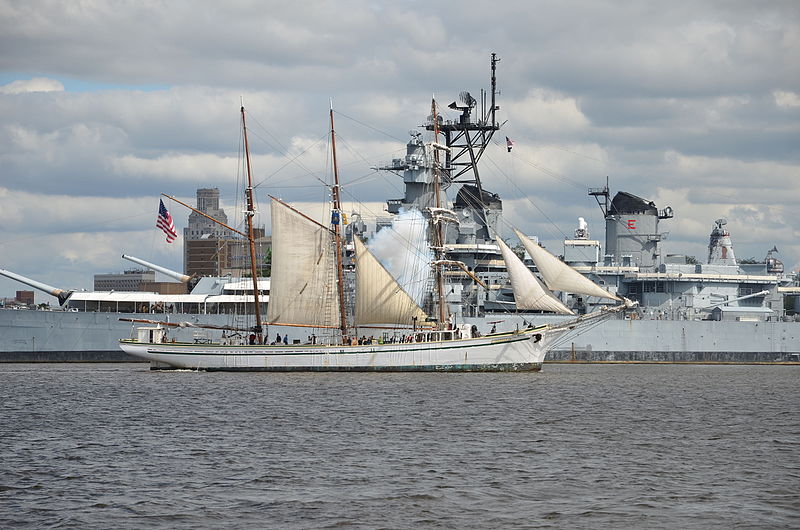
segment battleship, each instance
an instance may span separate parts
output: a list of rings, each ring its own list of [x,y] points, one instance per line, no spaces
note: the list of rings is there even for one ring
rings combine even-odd
[[[591,238],[587,222],[581,217],[572,237],[564,240],[559,259],[611,293],[638,302],[638,306],[579,332],[562,334],[550,350],[546,361],[591,362],[799,362],[800,356],[800,285],[797,277],[786,273],[773,248],[761,263],[737,262],[726,219],[713,220],[708,256],[702,263],[688,255],[662,253],[665,234],[660,225],[676,215],[671,207],[658,208],[653,202],[623,190],[612,196],[607,182],[605,187],[587,190],[600,207],[605,223],[605,242]],[[454,325],[489,333],[511,333],[525,328],[560,324],[573,317],[518,308],[503,259],[498,235],[504,228],[502,199],[483,185],[478,163],[501,125],[496,121],[496,56],[491,57],[491,88],[476,98],[464,91],[449,107],[459,115],[453,120],[429,117],[422,129],[442,132],[444,159],[435,165],[431,144],[423,141],[421,132],[413,130],[404,156],[378,168],[403,178],[405,196],[387,200],[388,217],[369,225],[354,211],[345,230],[346,258],[353,259],[355,238],[391,227],[393,220],[410,211],[432,211],[434,172],[440,171],[446,199],[441,212],[452,217],[443,234],[445,303]],[[227,343],[244,343],[251,330],[241,316],[255,309],[252,280],[224,275],[193,277],[135,258],[123,256],[140,265],[166,275],[187,286],[184,294],[137,291],[66,291],[3,269],[0,273],[54,297],[59,306],[0,307],[0,361],[133,361],[119,350],[119,340],[134,337],[136,323],[158,320],[166,322],[172,336],[183,342],[206,343],[214,332],[224,332]],[[551,284],[544,265],[520,247],[519,253],[573,314],[591,314],[609,302],[596,296],[567,294]],[[300,344],[311,338],[292,329],[270,326],[268,332]],[[270,278],[257,279],[262,313],[269,308]],[[433,289],[429,289],[421,307],[430,309]],[[354,283],[353,270],[345,270],[345,285]]]

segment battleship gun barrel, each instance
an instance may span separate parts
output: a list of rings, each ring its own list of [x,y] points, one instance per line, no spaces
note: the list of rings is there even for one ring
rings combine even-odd
[[[753,297],[769,295],[770,291],[768,290],[764,290],[759,292],[750,294],[716,303],[710,304],[706,309],[715,307],[733,302],[751,298]]]
[[[133,262],[158,272],[162,273],[183,283],[187,283],[192,277],[166,268],[148,262],[132,256],[124,255],[123,253],[122,258]]]
[[[60,305],[63,305],[74,291],[66,291],[32,279],[25,277],[4,269],[0,269],[0,274],[7,277],[49,294],[58,298]]]

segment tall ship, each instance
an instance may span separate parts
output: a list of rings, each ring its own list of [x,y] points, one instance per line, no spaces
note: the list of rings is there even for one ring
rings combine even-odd
[[[491,57],[491,88],[475,97],[465,91],[449,106],[459,117],[448,121],[432,111],[422,128],[441,137],[440,142],[424,142],[422,132],[413,131],[406,147],[406,155],[380,167],[403,178],[404,196],[387,200],[388,217],[370,227],[354,213],[342,233],[344,265],[341,286],[355,286],[360,236],[376,233],[416,211],[429,221],[434,217],[443,220],[437,258],[441,273],[436,286],[430,278],[418,302],[425,315],[436,315],[440,306],[445,317],[425,317],[441,323],[446,317],[451,330],[465,329],[465,335],[502,335],[547,326],[554,328],[598,312],[611,303],[604,296],[572,290],[575,280],[561,277],[564,263],[614,297],[630,299],[639,305],[577,329],[568,325],[547,344],[547,359],[566,361],[712,362],[800,362],[800,287],[796,278],[785,272],[774,248],[760,264],[736,261],[726,219],[712,221],[708,255],[702,262],[687,255],[661,253],[665,234],[659,225],[676,215],[670,207],[658,208],[653,202],[624,191],[612,195],[608,186],[587,190],[597,201],[605,222],[604,244],[590,236],[588,223],[580,218],[573,237],[565,239],[556,259],[536,243],[536,238],[516,232],[520,244],[512,249],[497,234],[509,232],[504,222],[502,199],[483,184],[478,164],[500,126],[496,118],[496,57]],[[137,327],[150,321],[166,322],[156,326],[180,343],[205,344],[222,334],[230,345],[246,345],[254,328],[245,315],[270,313],[271,278],[259,277],[255,293],[251,279],[216,273],[198,277],[170,271],[134,257],[136,264],[171,277],[186,288],[145,291],[66,291],[2,269],[1,273],[54,297],[57,307],[5,307],[0,310],[0,359],[5,361],[130,360],[118,348],[119,339],[137,339]],[[514,275],[506,260],[508,253],[516,254],[541,285],[553,292],[553,307],[533,308],[514,288]],[[316,334],[276,322],[267,331],[294,345],[316,342]],[[345,299],[343,313],[354,314],[356,302]],[[214,209],[203,205],[198,193],[198,211]],[[380,341],[383,331],[374,331]],[[437,181],[441,194],[437,203]]]

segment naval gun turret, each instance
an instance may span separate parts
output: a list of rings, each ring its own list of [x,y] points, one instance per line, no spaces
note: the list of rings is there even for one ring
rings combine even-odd
[[[4,269],[0,269],[0,274],[9,278],[20,282],[58,298],[60,306],[66,305],[65,304],[74,291],[69,291],[57,288],[52,286],[23,276]]]

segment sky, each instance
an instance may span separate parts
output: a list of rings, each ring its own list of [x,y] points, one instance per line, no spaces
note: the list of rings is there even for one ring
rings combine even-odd
[[[762,259],[775,245],[787,269],[800,270],[800,1],[564,1],[446,2],[349,0],[333,2],[211,1],[0,1],[0,267],[64,289],[92,289],[93,275],[135,267],[120,257],[125,253],[182,271],[182,238],[170,245],[154,224],[161,192],[193,204],[197,187],[218,187],[230,220],[241,219],[240,104],[246,107],[260,224],[269,228],[268,194],[301,206],[326,199],[330,170],[328,110],[333,101],[345,207],[371,219],[385,214],[383,200],[402,197],[402,182],[396,175],[371,169],[403,155],[409,132],[425,122],[433,95],[444,108],[465,89],[475,95],[489,87],[489,54],[498,54],[498,118],[505,123],[481,162],[482,185],[503,197],[505,236],[514,225],[555,250],[585,216],[592,237],[604,241],[602,212],[586,189],[610,184],[611,192],[626,191],[673,209],[676,217],[662,222],[664,252],[707,258],[709,234],[716,218],[726,218],[737,257]],[[187,222],[189,210],[165,200],[180,232]],[[0,278],[0,299],[27,287]],[[505,150],[505,135],[514,140],[513,152]],[[36,302],[55,300],[37,292]]]

